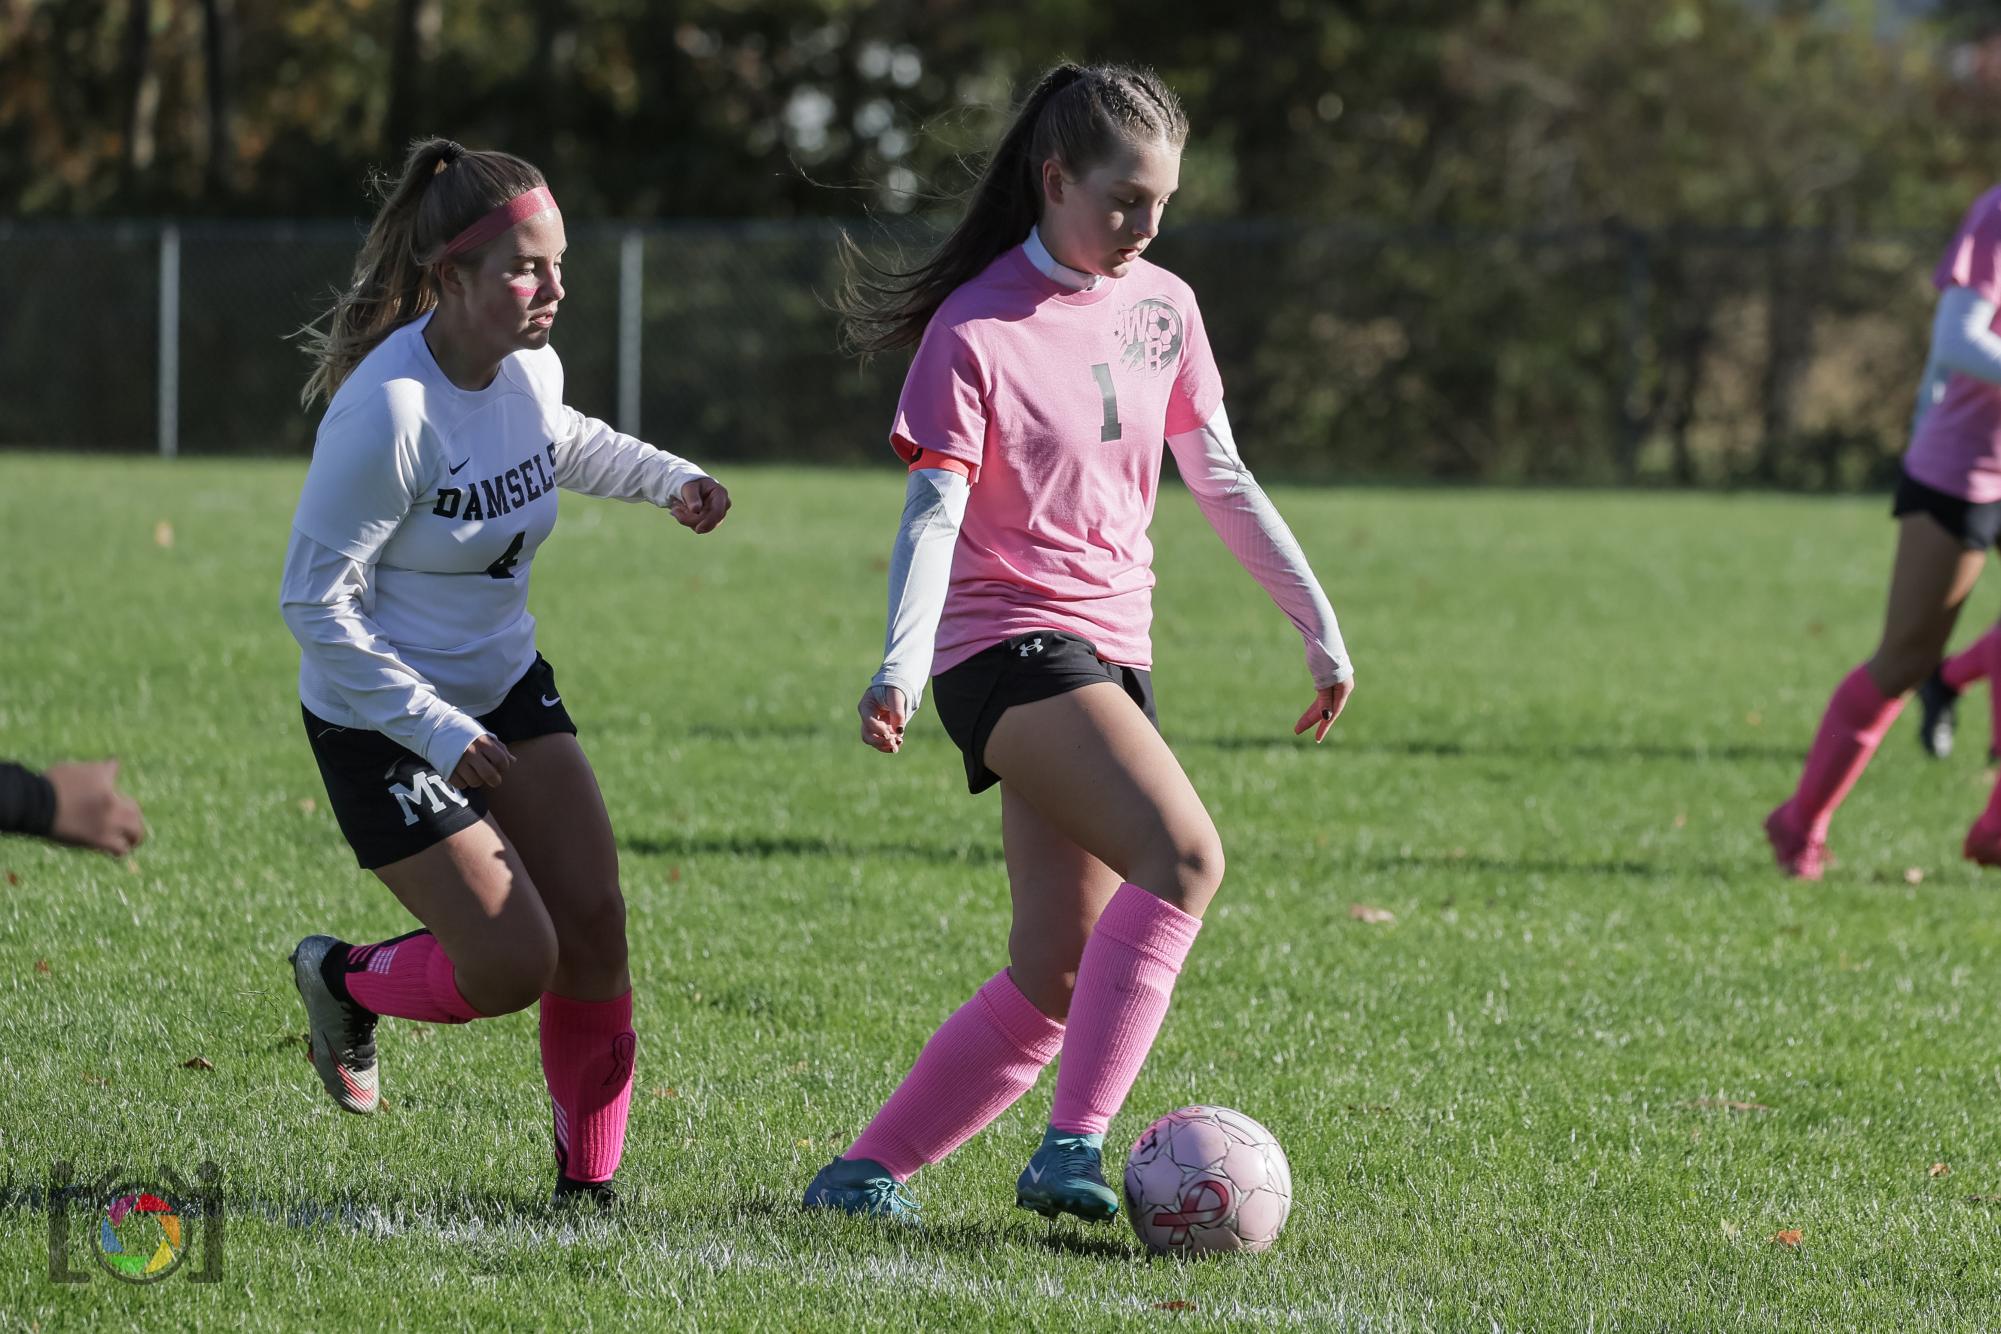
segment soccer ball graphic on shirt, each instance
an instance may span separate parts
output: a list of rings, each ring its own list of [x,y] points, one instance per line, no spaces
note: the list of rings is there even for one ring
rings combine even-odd
[[[1277,1239],[1290,1211],[1292,1191],[1289,1161],[1273,1135],[1258,1122],[1232,1109],[1193,1105],[1163,1116],[1142,1133],[1130,1151],[1124,1175],[1124,1194],[1130,1220],[1141,1242],[1153,1253],[1191,1255],[1217,1252],[1265,1250]]]

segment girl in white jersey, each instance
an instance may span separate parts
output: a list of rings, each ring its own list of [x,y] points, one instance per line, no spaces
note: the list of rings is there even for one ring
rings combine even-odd
[[[1920,740],[1936,751],[1942,722],[1949,742],[1950,705],[1958,690],[1980,674],[1970,669],[1988,654],[2001,654],[2001,637],[1990,635],[1940,673],[1940,655],[1986,561],[1986,551],[2001,540],[2001,336],[1995,328],[2001,297],[2001,186],[1975,200],[1935,269],[1932,282],[1939,293],[1932,342],[1892,511],[1900,526],[1882,638],[1873,655],[1843,678],[1825,710],[1794,794],[1766,817],[1765,830],[1780,868],[1793,877],[1818,881],[1829,864],[1826,841],[1832,817],[1903,708],[1906,692],[1918,687],[1926,716]],[[1964,838],[1963,854],[1981,865],[2001,865],[2001,787]]]
[[[864,742],[893,755],[933,673],[941,721],[962,751],[972,791],[1000,783],[1002,832],[1014,908],[1008,963],[930,1038],[909,1075],[853,1145],[818,1174],[805,1193],[807,1207],[904,1216],[915,1210],[902,1182],[970,1138],[1024,1093],[1061,1050],[1050,1127],[1016,1184],[1017,1204],[1050,1216],[1115,1217],[1120,1198],[1102,1176],[1102,1137],[1138,1074],[1224,866],[1219,838],[1205,808],[1156,728],[1151,679],[1149,526],[1165,447],[1212,526],[1302,632],[1316,695],[1294,730],[1323,737],[1351,693],[1352,672],[1334,615],[1293,538],[1236,453],[1199,310],[1186,284],[1142,258],[1175,188],[1187,124],[1176,97],[1150,72],[1064,64],[1045,75],[1017,114],[955,231],[920,269],[850,291],[848,335],[865,352],[920,343],[904,386],[891,444],[910,467],[905,509],[892,556],[886,659],[859,704]]]
[[[557,488],[666,507],[697,534],[712,531],[730,508],[727,491],[695,466],[565,406],[561,365],[549,339],[563,291],[564,222],[540,172],[519,158],[435,139],[415,144],[358,257],[354,278],[311,341],[317,366],[303,397],[330,399],[295,516],[283,579],[282,612],[300,646],[303,720],[337,818],[361,865],[377,874],[425,928],[390,941],[354,947],[323,934],[303,939],[291,959],[310,1022],[311,1058],[328,1092],[346,1111],[372,1113],[379,1099],[374,1030],[379,1015],[453,1024],[539,1005],[541,1053],[552,1109],[558,1198],[609,1202],[623,1144],[636,1048],[616,852],[604,804],[549,665],[538,655],[526,599],[533,558],[557,519]]]

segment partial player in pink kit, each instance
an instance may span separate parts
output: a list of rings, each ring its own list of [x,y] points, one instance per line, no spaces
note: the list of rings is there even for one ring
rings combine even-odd
[[[1942,668],[1939,657],[1985,563],[1987,549],[2001,539],[2001,337],[1994,328],[2001,299],[2001,186],[1984,194],[1969,210],[1933,275],[1939,297],[1928,360],[1893,509],[1900,531],[1881,642],[1870,659],[1852,670],[1835,691],[1812,744],[1797,791],[1766,818],[1765,829],[1781,869],[1798,878],[1818,880],[1828,864],[1826,841],[1831,818],[1902,709],[1906,692],[1919,687],[1927,720],[1920,740],[1937,753],[1943,721],[1949,750],[1950,705],[1960,688],[1980,674],[2001,676],[2001,635],[1991,633]],[[2001,788],[1964,839],[1964,855],[1984,865],[2001,865]]]
[[[864,742],[893,755],[931,677],[942,724],[962,751],[972,792],[1000,783],[1002,831],[1014,909],[1008,963],[934,1033],[909,1075],[859,1138],[808,1185],[805,1206],[909,1218],[917,1210],[903,1182],[969,1139],[1021,1096],[1062,1052],[1049,1130],[1017,1182],[1017,1204],[1050,1216],[1115,1217],[1120,1197],[1102,1176],[1102,1137],[1137,1077],[1224,868],[1221,844],[1206,809],[1156,728],[1151,671],[1151,518],[1166,447],[1210,524],[1303,634],[1315,695],[1294,730],[1324,737],[1352,692],[1352,670],[1333,612],[1292,536],[1236,453],[1200,311],[1187,284],[1143,258],[1176,186],[1187,121],[1174,95],[1149,71],[1064,65],[1046,73],[1015,116],[954,232],[918,270],[851,288],[846,310],[849,342],[865,353],[916,344],[891,439],[911,471],[892,563],[885,661],[859,704]]]

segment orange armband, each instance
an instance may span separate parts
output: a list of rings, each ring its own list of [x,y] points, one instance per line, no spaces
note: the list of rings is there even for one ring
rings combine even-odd
[[[910,464],[908,470],[912,472],[925,469],[939,469],[969,478],[971,470],[969,465],[962,461],[927,449],[920,449],[918,455]]]

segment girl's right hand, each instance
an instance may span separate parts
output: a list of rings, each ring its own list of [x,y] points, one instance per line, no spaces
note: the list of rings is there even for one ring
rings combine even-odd
[[[900,689],[887,685],[871,685],[859,702],[858,709],[861,719],[861,739],[870,746],[885,753],[894,754],[900,750],[909,716],[906,698]]]
[[[515,762],[512,754],[498,738],[490,733],[485,733],[475,739],[467,748],[449,779],[454,786],[460,788],[498,787],[502,783],[505,772]]]

